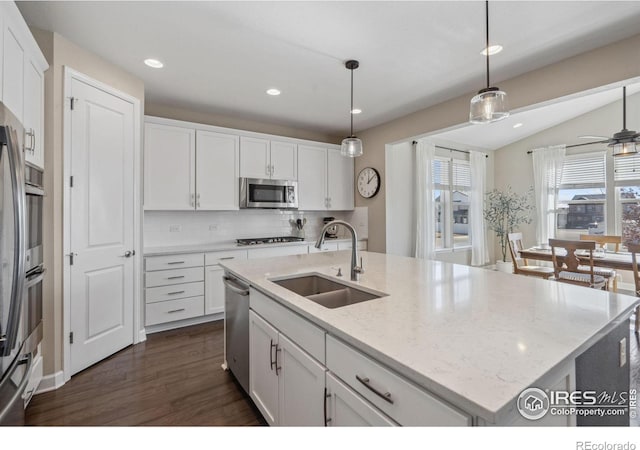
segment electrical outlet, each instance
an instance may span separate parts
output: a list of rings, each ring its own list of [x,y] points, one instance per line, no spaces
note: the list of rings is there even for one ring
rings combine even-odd
[[[621,339],[619,343],[619,367],[624,367],[626,363],[627,359],[626,350],[626,337],[622,339]]]
[[[218,224],[210,224],[209,227],[209,231],[218,231]]]
[[[169,232],[180,232],[181,230],[181,225],[170,225],[169,228]]]

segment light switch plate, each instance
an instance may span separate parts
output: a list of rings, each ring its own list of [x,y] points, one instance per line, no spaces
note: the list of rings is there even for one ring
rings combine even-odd
[[[621,339],[619,343],[619,367],[624,367],[626,363],[627,358],[626,351],[626,336],[625,338]]]

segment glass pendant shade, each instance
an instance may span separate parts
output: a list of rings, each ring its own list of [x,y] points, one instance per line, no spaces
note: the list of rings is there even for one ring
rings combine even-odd
[[[623,142],[625,143],[620,142],[608,145],[612,148],[612,155],[615,157],[634,155],[638,153],[640,145],[638,142],[630,141],[632,142]]]
[[[357,157],[363,155],[363,146],[362,141],[358,138],[354,136],[351,136],[344,139],[341,144],[341,155],[347,157]]]
[[[471,123],[477,124],[492,123],[506,118],[510,115],[508,105],[506,92],[500,90],[496,87],[483,89],[475,96],[471,99],[469,119]]]

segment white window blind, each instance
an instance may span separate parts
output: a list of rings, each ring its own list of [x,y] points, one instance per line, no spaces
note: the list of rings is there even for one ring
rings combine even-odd
[[[471,171],[469,161],[455,160],[453,162],[453,186],[452,186],[454,190],[470,190],[471,184]]]
[[[432,163],[432,170],[434,186],[435,189],[448,189],[450,183],[449,180],[449,173],[450,159],[445,159],[435,158]]]
[[[614,180],[616,186],[636,186],[640,184],[640,155],[618,157],[614,158]]]
[[[464,160],[450,159],[445,159],[435,158],[432,164],[433,177],[435,189],[449,189],[450,187],[454,190],[469,190],[471,185],[471,171],[469,162]]]
[[[604,152],[583,154],[567,156],[564,161],[562,171],[560,183],[560,188],[564,189],[581,188],[605,188],[605,156]]]

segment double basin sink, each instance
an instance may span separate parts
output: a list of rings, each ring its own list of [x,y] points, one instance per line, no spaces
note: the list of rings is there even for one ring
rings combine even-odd
[[[279,285],[324,307],[332,309],[375,299],[389,295],[384,293],[361,289],[350,286],[316,274],[307,274],[289,277],[269,280]]]

